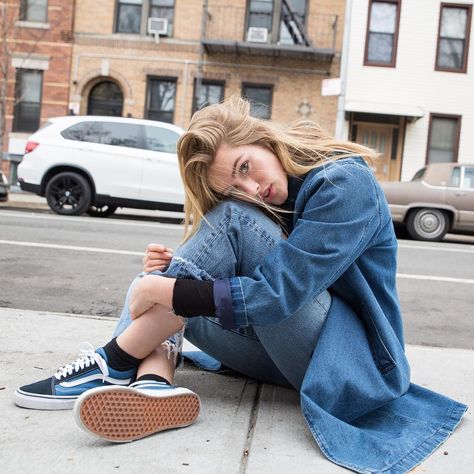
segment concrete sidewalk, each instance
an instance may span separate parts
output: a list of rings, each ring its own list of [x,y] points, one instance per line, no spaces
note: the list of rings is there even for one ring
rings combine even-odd
[[[114,319],[0,308],[0,408],[2,415],[2,427],[0,431],[0,471],[6,473],[40,472],[57,473],[111,472],[210,473],[277,473],[288,472],[343,473],[348,471],[329,462],[321,453],[311,435],[299,410],[297,393],[290,390],[256,382],[247,378],[207,373],[187,365],[177,373],[176,383],[194,390],[201,396],[202,410],[197,422],[185,429],[164,432],[133,443],[112,444],[89,435],[77,428],[70,411],[49,412],[20,409],[12,404],[12,394],[17,386],[51,376],[58,367],[76,359],[79,343],[86,340],[96,346],[108,341],[115,323]],[[426,473],[471,473],[474,465],[474,419],[471,412],[474,402],[474,351],[411,346],[406,349],[412,365],[412,375],[415,382],[468,404],[471,408],[452,437],[414,471]]]
[[[0,203],[0,207],[7,208],[32,209],[49,209],[46,199],[35,194],[21,191],[15,187],[15,189],[10,189],[8,200],[9,201]]]

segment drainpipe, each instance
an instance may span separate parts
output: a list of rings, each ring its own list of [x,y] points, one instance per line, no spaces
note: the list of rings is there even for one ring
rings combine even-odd
[[[351,20],[352,0],[346,0],[344,19],[344,25],[343,44],[341,56],[340,74],[341,88],[338,100],[335,135],[336,139],[347,139],[348,137],[344,136],[345,106],[346,87],[350,39],[350,26]]]
[[[182,107],[181,122],[179,125],[183,128],[187,128],[186,121],[186,109],[185,104],[187,104],[188,87],[189,77],[189,66],[191,62],[190,60],[185,60],[184,63],[184,68],[183,81],[184,85],[182,94],[183,98],[182,103]]]
[[[208,0],[204,0],[203,5],[203,14],[201,24],[201,35],[199,53],[199,59],[197,68],[197,72],[195,88],[196,91],[199,95],[202,84],[203,73],[204,51],[204,45],[203,43],[206,37],[207,22],[208,16]]]

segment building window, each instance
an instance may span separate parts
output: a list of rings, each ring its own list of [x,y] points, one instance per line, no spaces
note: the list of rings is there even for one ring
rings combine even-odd
[[[87,113],[89,115],[116,116],[122,116],[123,104],[123,94],[119,87],[114,83],[110,81],[105,81],[99,83],[93,87],[89,95]]]
[[[17,69],[16,77],[15,96],[13,131],[26,132],[34,132],[39,128],[40,122],[42,87],[43,71],[39,70]]]
[[[197,86],[197,80],[194,80],[194,86],[193,113],[198,110],[206,106],[218,103],[223,101],[224,97],[224,82],[212,81],[206,80],[202,80],[201,84],[199,88]]]
[[[48,0],[21,0],[20,7],[20,19],[23,21],[46,22],[48,17]]]
[[[148,81],[146,105],[146,118],[164,122],[173,123],[174,112],[175,108],[176,88],[176,79],[160,78],[149,78]]]
[[[435,70],[439,70],[465,73],[467,69],[467,62],[472,9],[472,5],[468,5],[464,6],[448,4],[441,4],[441,8],[438,37],[436,64]]]
[[[400,9],[401,0],[382,1],[376,0],[371,0],[369,6],[369,12],[366,41],[364,65],[369,65],[395,67],[399,25]]]
[[[426,163],[456,162],[458,153],[461,121],[461,116],[431,114],[430,119],[427,156]]]
[[[174,10],[174,0],[150,0],[149,17],[166,18],[168,21],[168,36],[172,35],[173,28]]]
[[[142,2],[143,0],[118,0],[117,9],[116,32],[119,33],[134,33],[139,34],[141,31]]]
[[[271,119],[272,93],[272,86],[267,86],[244,84],[242,92],[243,97],[250,101],[251,108],[250,112],[252,116],[263,119]]]
[[[290,0],[292,1],[283,2],[282,6],[280,27],[279,42],[282,44],[304,44],[304,37],[303,39],[307,9],[307,0]]]
[[[250,0],[248,10],[248,27],[253,27],[266,28],[269,32],[272,30],[273,10],[273,0]]]

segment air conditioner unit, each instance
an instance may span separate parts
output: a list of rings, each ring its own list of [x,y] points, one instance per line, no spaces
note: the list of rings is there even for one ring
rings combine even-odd
[[[247,42],[263,43],[267,43],[268,37],[268,30],[267,28],[255,27],[250,27],[248,28],[247,37]]]
[[[152,17],[148,18],[148,33],[150,34],[166,36],[168,35],[168,19],[166,18]]]

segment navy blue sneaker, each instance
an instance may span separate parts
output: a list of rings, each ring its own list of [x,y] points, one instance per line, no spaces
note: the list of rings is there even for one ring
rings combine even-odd
[[[124,371],[117,371],[108,366],[105,351],[101,348],[94,351],[93,345],[87,344],[81,351],[81,356],[76,361],[62,367],[50,378],[20,387],[14,392],[14,403],[20,407],[33,409],[50,410],[72,409],[77,398],[83,393],[94,388],[115,385],[127,386],[136,375],[136,369]]]
[[[122,443],[136,440],[164,430],[179,428],[192,424],[198,417],[200,410],[200,400],[197,394],[188,389],[151,380],[140,380],[126,387],[122,386],[109,386],[94,389],[86,392],[79,397],[74,406],[74,414],[76,422],[80,428],[89,433],[113,442]]]

